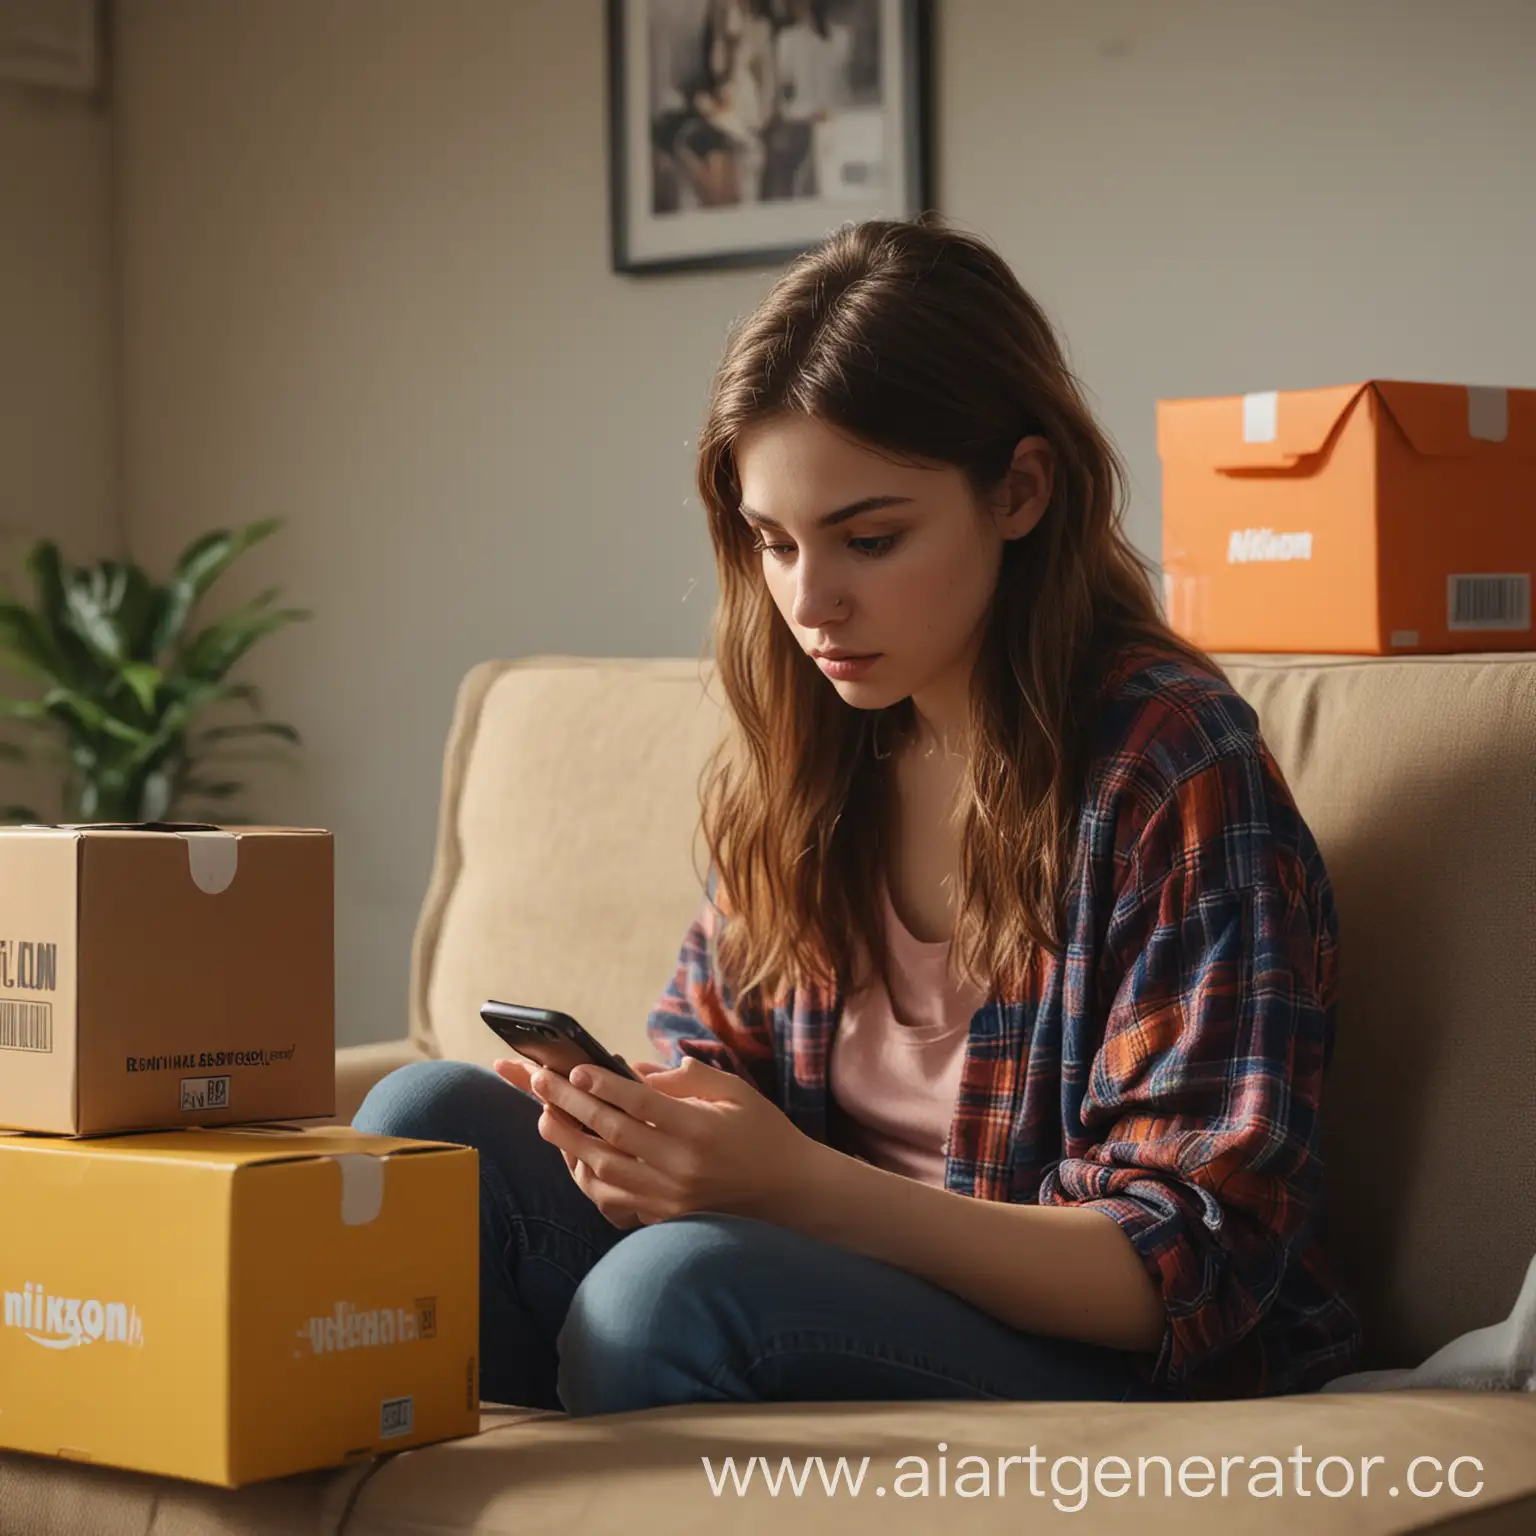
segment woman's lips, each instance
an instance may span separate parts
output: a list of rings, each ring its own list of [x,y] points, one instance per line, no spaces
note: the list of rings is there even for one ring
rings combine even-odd
[[[880,659],[880,653],[875,653],[867,656],[852,658],[817,657],[818,664],[827,675],[840,680],[853,678],[861,675]]]

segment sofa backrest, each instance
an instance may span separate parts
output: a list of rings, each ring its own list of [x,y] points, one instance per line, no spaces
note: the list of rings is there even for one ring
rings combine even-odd
[[[1341,925],[1341,997],[1337,1045],[1325,1096],[1323,1136],[1330,1180],[1329,1243],[1366,1324],[1365,1366],[1415,1364],[1453,1336],[1505,1317],[1536,1244],[1536,704],[1536,655],[1481,654],[1458,657],[1220,657],[1235,686],[1250,702],[1322,850],[1335,890]],[[683,934],[701,902],[707,854],[698,827],[700,773],[725,721],[711,661],[547,656],[479,664],[462,681],[447,745],[436,860],[415,936],[410,1006],[413,1035],[440,1054],[486,1063],[505,1051],[477,1017],[486,997],[566,1010],[622,1055],[649,1060],[645,1018],[673,972]]]

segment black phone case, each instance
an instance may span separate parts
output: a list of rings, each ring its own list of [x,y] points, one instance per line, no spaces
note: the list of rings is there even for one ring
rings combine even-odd
[[[569,1015],[558,1011],[487,1000],[480,1009],[482,1020],[506,1043],[521,1054],[568,1077],[573,1068],[584,1063],[595,1065],[637,1081],[638,1077],[621,1057],[609,1051]]]

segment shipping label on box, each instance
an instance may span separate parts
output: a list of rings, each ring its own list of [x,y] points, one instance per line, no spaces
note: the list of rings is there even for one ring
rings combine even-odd
[[[334,839],[324,830],[256,827],[174,831],[87,826],[0,829],[0,1127],[82,1136],[137,1129],[326,1117],[334,1113]]]
[[[381,1137],[328,1126],[306,1130],[186,1130],[92,1140],[0,1134],[0,1447],[233,1486],[478,1431],[478,1158],[473,1148]]]

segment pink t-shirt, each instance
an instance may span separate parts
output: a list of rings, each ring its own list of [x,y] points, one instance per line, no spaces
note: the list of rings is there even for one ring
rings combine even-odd
[[[952,941],[923,942],[913,936],[899,918],[882,883],[882,894],[897,997],[894,1001],[877,977],[864,991],[847,998],[831,1045],[829,1069],[833,1145],[874,1165],[943,1187],[948,1139],[956,1105],[971,1018],[986,1000],[985,990],[949,979],[946,968]]]

